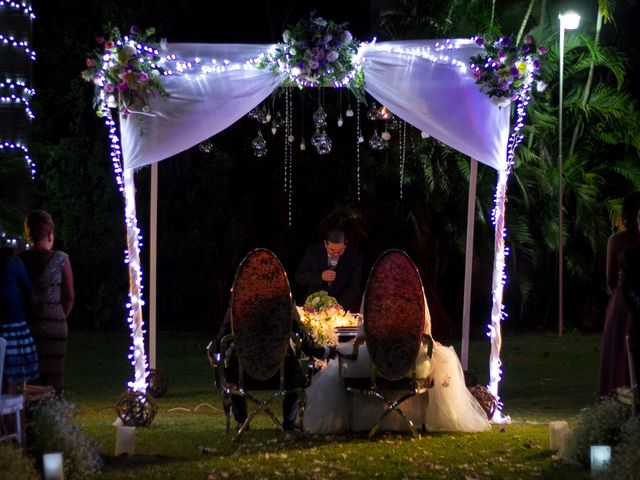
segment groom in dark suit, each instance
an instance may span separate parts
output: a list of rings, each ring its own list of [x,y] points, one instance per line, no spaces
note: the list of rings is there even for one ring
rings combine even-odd
[[[327,291],[330,296],[335,297],[340,305],[345,309],[351,311],[359,311],[359,299],[361,279],[362,257],[359,252],[348,246],[344,232],[339,230],[332,230],[327,235],[323,244],[317,244],[309,246],[300,265],[295,274],[296,282],[308,287],[306,295],[322,290]]]

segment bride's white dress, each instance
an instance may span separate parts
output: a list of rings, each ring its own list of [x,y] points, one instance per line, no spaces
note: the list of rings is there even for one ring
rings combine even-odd
[[[430,369],[434,384],[425,394],[417,395],[404,402],[400,407],[418,428],[424,423],[428,431],[451,431],[474,432],[489,430],[491,426],[483,409],[465,386],[464,377],[461,365],[453,347],[446,347],[435,341],[432,358],[429,362],[424,346],[418,357],[418,369]],[[378,399],[356,393],[350,394],[340,384],[338,359],[329,361],[327,366],[313,377],[311,386],[306,390],[307,401],[304,416],[304,430],[311,433],[338,433],[348,431],[369,431],[384,409],[384,403]],[[360,349],[357,361],[349,363],[347,370],[351,370],[351,376],[368,376],[370,360],[364,344]],[[387,431],[400,431],[409,430],[406,422],[396,413],[391,412],[382,423],[380,429]],[[352,352],[352,341],[338,346],[341,353],[348,354]]]

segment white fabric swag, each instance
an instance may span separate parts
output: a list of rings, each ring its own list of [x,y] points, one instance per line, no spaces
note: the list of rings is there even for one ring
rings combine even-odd
[[[498,170],[504,168],[509,130],[510,108],[498,108],[478,87],[468,68],[451,65],[453,59],[467,66],[471,56],[485,51],[471,40],[452,40],[453,49],[439,49],[435,40],[384,42],[363,47],[365,90],[394,114],[447,145]],[[269,69],[241,68],[237,66],[266,53],[272,45],[221,44],[169,44],[167,54],[175,54],[178,60],[191,61],[198,57],[204,65],[214,66],[210,59],[216,59],[216,65],[224,65],[224,60],[237,67],[218,73],[201,74],[198,65],[190,71],[163,77],[163,83],[170,97],[155,97],[150,100],[150,115],[142,115],[142,134],[139,114],[120,119],[124,169],[135,169],[158,162],[181,152],[226,129],[267,98],[282,82],[284,76],[275,76]],[[423,57],[423,52],[440,58],[435,60]]]

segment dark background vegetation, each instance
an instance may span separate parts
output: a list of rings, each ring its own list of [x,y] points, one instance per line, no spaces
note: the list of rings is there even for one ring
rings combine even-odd
[[[86,54],[95,48],[95,39],[109,22],[125,32],[132,25],[152,27],[170,42],[235,43],[279,42],[282,30],[312,10],[334,21],[348,21],[353,35],[363,40],[462,37],[490,31],[516,36],[530,3],[534,4],[525,32],[535,28],[536,38],[550,48],[543,75],[550,88],[534,97],[526,139],[509,185],[508,223],[510,252],[505,303],[510,316],[505,329],[556,329],[557,169],[557,12],[570,6],[584,15],[580,33],[568,36],[565,78],[565,142],[568,149],[575,129],[579,138],[573,155],[565,154],[566,210],[566,322],[569,328],[600,328],[604,314],[604,248],[623,195],[639,187],[637,110],[638,80],[637,30],[633,25],[635,2],[619,2],[604,9],[610,14],[602,29],[600,46],[593,43],[598,2],[496,2],[493,25],[490,1],[325,1],[197,2],[184,0],[118,1],[78,0],[61,2],[34,1],[33,41],[39,57],[34,67],[35,97],[32,152],[38,168],[30,198],[14,200],[22,212],[34,207],[49,209],[57,222],[58,246],[71,254],[78,296],[70,325],[102,330],[124,328],[128,276],[122,260],[125,241],[122,198],[115,186],[108,154],[106,130],[92,111],[92,87],[80,78]],[[418,130],[408,126],[403,199],[399,198],[399,153],[396,131],[389,150],[378,153],[362,147],[361,202],[357,201],[354,119],[346,119],[342,130],[335,126],[339,108],[355,107],[355,98],[347,92],[326,91],[324,102],[334,147],[330,155],[318,156],[310,146],[312,112],[317,108],[316,93],[295,91],[293,224],[288,226],[288,197],[283,191],[283,137],[262,128],[270,146],[267,158],[254,158],[250,145],[258,124],[247,117],[212,139],[214,151],[206,155],[196,147],[159,163],[158,290],[158,321],[161,329],[215,331],[223,315],[236,266],[245,254],[254,247],[269,247],[280,257],[289,274],[297,301],[304,300],[292,276],[308,242],[319,241],[325,228],[343,226],[352,244],[364,254],[364,273],[385,248],[404,248],[421,268],[437,336],[457,336],[461,321],[469,160],[432,139],[422,139]],[[496,173],[480,164],[478,191],[471,329],[480,335],[489,319],[494,230],[490,221]],[[136,172],[138,218],[145,236],[149,215],[149,167]],[[581,106],[591,57],[597,63],[588,105]],[[365,140],[384,124],[362,120]],[[308,147],[304,153],[297,149],[303,131]]]

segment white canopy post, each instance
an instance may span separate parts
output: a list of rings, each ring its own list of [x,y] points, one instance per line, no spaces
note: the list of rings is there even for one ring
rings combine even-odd
[[[470,162],[470,174],[468,200],[467,223],[464,287],[463,308],[462,331],[461,362],[464,371],[468,371],[469,338],[470,320],[470,309],[474,242],[475,220],[475,207],[477,184],[478,161],[471,157]]]
[[[129,269],[130,291],[129,315],[128,321],[132,339],[131,352],[129,356],[131,362],[134,367],[134,380],[127,385],[135,392],[146,392],[147,384],[147,364],[144,345],[144,337],[142,307],[144,303],[142,299],[142,270],[140,260],[140,250],[139,246],[140,230],[137,224],[135,194],[134,174],[132,169],[124,169],[124,178],[125,216],[128,249],[126,253],[126,261]]]
[[[151,167],[150,204],[150,230],[149,234],[150,250],[150,290],[149,301],[150,305],[149,310],[149,349],[150,369],[157,369],[156,354],[156,348],[157,342],[156,337],[157,287],[157,212],[158,190],[158,163],[153,163]]]

